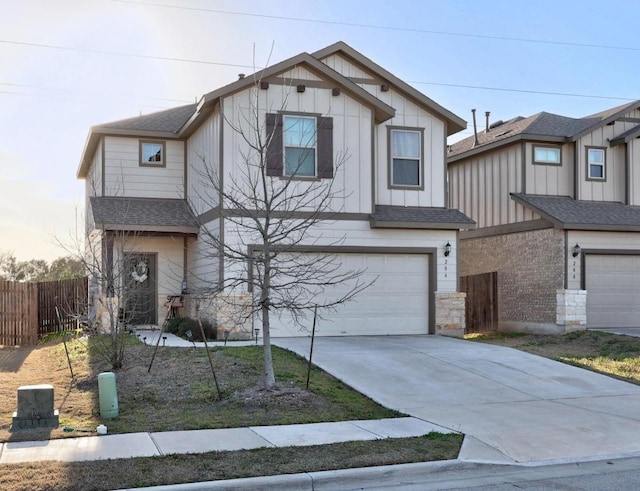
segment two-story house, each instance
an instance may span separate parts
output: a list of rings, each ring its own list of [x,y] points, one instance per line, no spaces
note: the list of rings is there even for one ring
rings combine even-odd
[[[563,331],[588,327],[640,327],[640,142],[640,100],[582,118],[573,118],[542,112],[526,118],[520,117],[490,125],[487,130],[451,145],[448,152],[448,162],[450,206],[460,209],[477,222],[477,229],[461,233],[459,251],[459,274],[463,276],[498,271],[498,311],[500,329],[508,330]]]
[[[197,103],[91,128],[77,175],[86,180],[88,241],[99,245],[105,270],[109,270],[118,258],[118,243],[131,241],[125,263],[139,283],[142,299],[134,322],[155,324],[162,320],[165,295],[180,293],[183,283],[201,306],[201,292],[216,290],[233,271],[221,251],[212,250],[212,243],[236,241],[239,247],[250,246],[251,238],[238,236],[237,218],[246,212],[232,208],[207,186],[203,165],[212,165],[223,188],[242,181],[244,159],[250,151],[250,120],[272,138],[269,171],[272,180],[307,178],[313,181],[334,180],[333,212],[317,225],[313,238],[296,244],[296,253],[334,253],[343,269],[364,271],[363,280],[374,283],[352,301],[327,314],[319,329],[319,335],[461,333],[464,327],[464,297],[457,288],[457,237],[460,229],[473,227],[473,221],[457,210],[446,207],[446,137],[466,127],[464,121],[344,43],[339,42],[312,54],[302,53],[205,95]],[[308,335],[283,318],[272,320],[271,336]],[[285,154],[304,155],[301,166],[292,171]],[[208,313],[222,323],[221,314],[214,309]],[[294,144],[305,134],[311,136],[302,144]]]

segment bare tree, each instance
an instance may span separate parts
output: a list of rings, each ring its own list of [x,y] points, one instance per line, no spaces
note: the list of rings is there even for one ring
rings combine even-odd
[[[65,249],[69,255],[64,261],[73,265],[76,270],[80,264],[88,277],[89,287],[89,296],[85,308],[81,311],[72,313],[80,318],[85,325],[88,334],[95,336],[96,353],[115,370],[123,367],[130,334],[129,323],[135,320],[131,317],[145,310],[137,295],[140,285],[153,280],[150,276],[149,266],[138,254],[137,240],[140,234],[127,230],[130,202],[123,199],[116,204],[117,223],[122,223],[121,227],[110,226],[110,230],[102,230],[94,227],[89,219],[86,224],[85,235],[81,237],[73,235],[65,241],[55,236],[56,243]],[[90,188],[96,188],[95,182],[90,182]]]
[[[320,131],[329,118],[287,118],[282,114],[286,108],[287,96],[276,112],[267,107],[259,79],[254,78],[255,85],[250,89],[250,108],[229,114],[222,112],[223,121],[239,136],[239,159],[232,172],[228,163],[214,162],[203,154],[195,170],[202,178],[202,187],[195,197],[220,210],[225,223],[224,234],[202,225],[200,237],[206,244],[206,254],[212,258],[221,256],[224,260],[224,280],[212,292],[217,300],[236,308],[236,316],[259,316],[263,336],[265,384],[268,388],[275,383],[271,347],[271,315],[286,312],[297,325],[316,308],[326,312],[348,301],[371,284],[362,281],[362,271],[344,269],[335,254],[326,251],[332,246],[340,245],[344,238],[327,241],[323,236],[322,226],[341,210],[346,196],[343,190],[334,189],[334,178],[347,158],[346,151],[330,154],[332,174],[320,180],[315,172],[309,179],[309,170],[325,165],[314,160]],[[275,127],[279,124],[298,138],[295,151],[288,151]],[[273,158],[284,167],[277,175],[273,176]],[[342,284],[339,292],[331,288]]]

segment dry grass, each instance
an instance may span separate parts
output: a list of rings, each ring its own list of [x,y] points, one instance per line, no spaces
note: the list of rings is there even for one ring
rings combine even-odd
[[[563,335],[542,335],[495,333],[472,334],[464,337],[470,340],[500,345],[514,348],[588,369],[634,383],[640,384],[640,338],[597,331],[577,331]]]
[[[231,452],[217,452],[193,455],[175,455],[163,457],[128,459],[64,464],[55,462],[34,463],[4,466],[9,472],[3,472],[0,466],[0,488],[4,491],[33,491],[37,490],[58,491],[76,490],[81,491],[101,490],[251,477],[339,469],[450,459],[457,456],[462,440],[460,435],[431,434],[424,437],[343,443],[330,445],[304,447],[270,448]]]
[[[61,431],[64,425],[79,429],[94,429],[100,423],[106,423],[110,433],[123,433],[301,423],[394,417],[400,414],[380,406],[317,368],[312,370],[310,391],[303,389],[306,378],[306,362],[288,351],[273,348],[274,366],[278,384],[275,390],[264,390],[260,383],[262,379],[262,351],[260,347],[213,349],[214,365],[224,398],[220,400],[215,389],[205,351],[191,348],[160,348],[150,374],[147,370],[153,348],[132,340],[132,344],[128,349],[125,367],[116,374],[120,413],[117,419],[105,421],[100,420],[97,396],[97,375],[108,368],[96,355],[94,346],[85,339],[68,342],[76,378],[71,380],[62,344],[50,344],[33,348],[0,348],[0,442],[84,436],[82,433]],[[0,489],[9,491],[22,490],[75,490],[107,489],[267,475],[456,458],[461,444],[462,436],[433,434],[425,437],[357,442],[312,447],[259,449],[248,451],[90,462],[67,463],[51,462],[0,466]],[[60,410],[61,427],[53,430],[21,430],[13,433],[9,431],[12,412],[16,410],[16,391],[20,385],[51,383],[55,391],[55,407]]]

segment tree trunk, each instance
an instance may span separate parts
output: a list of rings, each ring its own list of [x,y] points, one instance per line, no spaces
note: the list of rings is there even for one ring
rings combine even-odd
[[[261,291],[261,308],[262,320],[263,342],[265,381],[265,387],[272,387],[275,383],[275,375],[274,373],[270,339],[270,311],[269,300],[271,273],[269,251],[263,249],[264,259],[264,278],[263,287]]]

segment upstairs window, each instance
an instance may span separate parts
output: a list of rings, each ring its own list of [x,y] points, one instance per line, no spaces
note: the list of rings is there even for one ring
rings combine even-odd
[[[140,141],[140,165],[142,166],[165,167],[165,142],[151,141]]]
[[[534,164],[557,165],[561,165],[561,151],[559,147],[539,146],[534,146],[533,148]]]
[[[332,178],[334,173],[333,156],[333,118],[313,114],[267,113],[265,126],[268,143],[266,154],[267,175],[275,177],[298,178]]]
[[[597,180],[605,180],[606,176],[605,172],[606,158],[606,148],[592,148],[587,147],[587,173],[588,179]]]
[[[284,172],[286,176],[316,177],[316,117],[290,116],[284,116],[283,136],[284,138]]]
[[[389,156],[390,176],[390,187],[395,188],[419,188],[423,187],[423,156],[422,131],[410,129],[396,129],[390,128]]]

